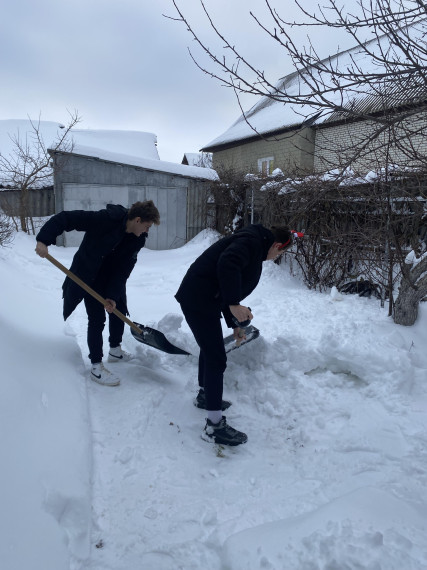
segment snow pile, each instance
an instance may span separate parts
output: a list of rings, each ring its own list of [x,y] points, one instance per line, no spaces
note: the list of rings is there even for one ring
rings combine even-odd
[[[43,277],[34,255],[34,241],[27,236],[18,234],[13,249],[0,249],[3,305],[0,317],[2,377],[0,428],[2,435],[2,468],[0,472],[1,504],[1,520],[0,554],[3,567],[15,570],[27,568],[64,570],[68,568],[80,568],[80,561],[88,558],[90,551],[91,501],[91,433],[83,361],[72,330],[62,322],[60,295],[52,295],[52,283]],[[59,286],[59,280],[54,280],[54,287]]]
[[[2,397],[0,401],[3,441],[2,498],[0,548],[2,564],[9,570],[25,569],[122,570],[141,568],[149,570],[262,570],[327,569],[427,570],[427,352],[427,306],[421,303],[418,321],[413,327],[395,326],[376,300],[349,295],[309,292],[282,267],[266,261],[260,285],[247,300],[262,336],[229,354],[224,396],[234,403],[227,412],[228,423],[248,434],[247,445],[221,449],[200,439],[205,415],[191,403],[197,392],[197,346],[173,296],[190,263],[218,236],[207,230],[180,249],[165,251],[142,250],[128,286],[128,304],[132,319],[162,330],[171,341],[191,352],[191,356],[167,355],[136,342],[127,328],[122,346],[136,357],[128,363],[112,365],[123,380],[119,388],[105,388],[87,380],[86,314],[81,305],[65,325],[61,320],[61,284],[64,276],[46,261],[34,256],[34,238],[18,234],[12,247],[0,249],[0,264],[5,302],[1,314]],[[51,247],[50,252],[68,267],[75,249]]]
[[[249,568],[334,568],[338,569],[355,568],[378,568],[416,570],[420,568],[419,561],[425,554],[421,546],[424,542],[424,538],[418,529],[425,527],[425,513],[378,489],[364,487],[332,501],[306,515],[302,515],[288,520],[266,524],[234,535],[225,542],[225,555],[226,565],[234,570],[243,570]],[[407,540],[399,531],[389,529],[392,526],[412,531],[412,541]]]

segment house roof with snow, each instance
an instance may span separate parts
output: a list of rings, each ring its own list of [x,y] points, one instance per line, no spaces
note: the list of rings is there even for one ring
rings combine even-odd
[[[213,152],[234,146],[274,134],[306,126],[319,125],[344,120],[345,114],[341,112],[331,113],[330,108],[320,112],[314,105],[304,104],[294,104],[280,100],[280,94],[288,101],[297,96],[300,102],[305,95],[308,100],[313,96],[312,84],[321,84],[327,81],[327,70],[337,68],[343,70],[351,68],[363,70],[365,74],[384,74],[384,68],[359,45],[350,49],[324,59],[319,67],[324,68],[324,72],[311,69],[312,79],[309,80],[308,72],[295,71],[280,79],[272,91],[276,98],[265,95],[247,112],[241,115],[226,131],[204,146],[201,150]],[[384,109],[385,101],[388,109],[397,108],[403,104],[415,104],[424,103],[427,98],[427,89],[423,82],[415,86],[413,82],[404,90],[401,85],[397,86],[383,81],[373,87],[356,85],[352,88],[346,88],[342,93],[339,89],[328,97],[338,106],[342,106],[360,114],[371,114]],[[395,56],[388,35],[365,42],[364,46],[373,54],[385,53],[390,49],[391,57]],[[409,32],[413,41],[426,44],[425,37],[427,20],[423,20],[405,29],[405,32]]]

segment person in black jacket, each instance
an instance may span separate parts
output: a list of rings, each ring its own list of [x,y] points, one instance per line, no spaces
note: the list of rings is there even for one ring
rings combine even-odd
[[[202,437],[216,443],[231,445],[238,445],[247,441],[247,436],[228,425],[222,412],[230,406],[230,402],[222,400],[223,386],[223,378],[227,361],[222,333],[221,318],[222,313],[228,326],[233,329],[236,340],[241,339],[242,330],[234,322],[233,317],[240,323],[254,318],[249,308],[239,303],[255,289],[260,279],[263,261],[277,259],[292,242],[292,232],[284,226],[268,229],[260,225],[250,225],[215,243],[202,253],[189,268],[175,296],[181,307],[186,320],[200,349],[198,374],[199,392],[195,402],[195,406],[207,410],[207,419]]]
[[[105,209],[98,211],[88,211],[78,210],[61,212],[51,217],[43,226],[37,235],[36,253],[43,258],[48,252],[48,246],[55,243],[57,237],[65,231],[77,230],[86,232],[69,269],[89,286],[106,299],[105,309],[109,314],[109,362],[118,362],[128,360],[131,356],[120,348],[125,324],[112,311],[116,308],[123,313],[127,314],[126,297],[126,282],[132,271],[136,262],[138,253],[145,244],[149,229],[154,222],[157,226],[160,222],[159,212],[151,200],[143,202],[137,202],[129,209],[119,205],[108,204]],[[89,357],[92,363],[90,378],[103,385],[116,386],[121,382],[102,365],[103,351],[103,339],[102,335],[106,318],[104,307],[67,276],[63,284],[63,311],[64,321],[68,318],[80,302],[84,300],[88,318],[87,340],[89,348]]]

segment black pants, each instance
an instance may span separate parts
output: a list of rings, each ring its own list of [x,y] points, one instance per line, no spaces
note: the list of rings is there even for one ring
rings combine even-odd
[[[105,325],[106,315],[106,311],[101,303],[88,294],[84,295],[84,301],[88,318],[87,341],[89,349],[89,357],[92,363],[101,362],[103,357],[103,330]],[[109,314],[109,341],[110,347],[116,347],[120,345],[122,340],[124,329],[124,322],[113,314]],[[123,300],[119,300],[116,307],[119,311],[125,314],[127,310],[126,304]]]
[[[199,386],[204,388],[206,397],[207,410],[221,410],[222,405],[223,383],[223,378],[226,367],[227,359],[224,346],[221,322],[221,313],[219,307],[208,312],[201,312],[181,305],[182,311],[200,349],[198,373],[198,378]]]

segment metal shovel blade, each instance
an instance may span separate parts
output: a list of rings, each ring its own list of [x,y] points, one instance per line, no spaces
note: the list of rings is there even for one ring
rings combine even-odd
[[[135,322],[134,324],[141,330],[141,333],[136,332],[136,330],[131,327],[131,332],[134,338],[138,341],[166,353],[171,354],[189,355],[190,353],[170,343],[164,334],[152,328]]]
[[[130,326],[132,334],[136,340],[157,349],[170,354],[177,354],[188,355],[191,354],[171,344],[167,339],[164,334],[156,330],[138,323],[134,323],[116,308],[112,312],[121,320]],[[49,254],[45,256],[50,262],[58,268],[83,289],[98,301],[105,307],[107,302],[102,296],[90,287],[78,277]]]
[[[244,340],[239,343],[236,342],[236,340],[232,334],[224,338],[224,342],[225,348],[226,353],[241,347],[253,340],[254,340],[260,336],[260,330],[251,325],[245,329],[246,340]]]

